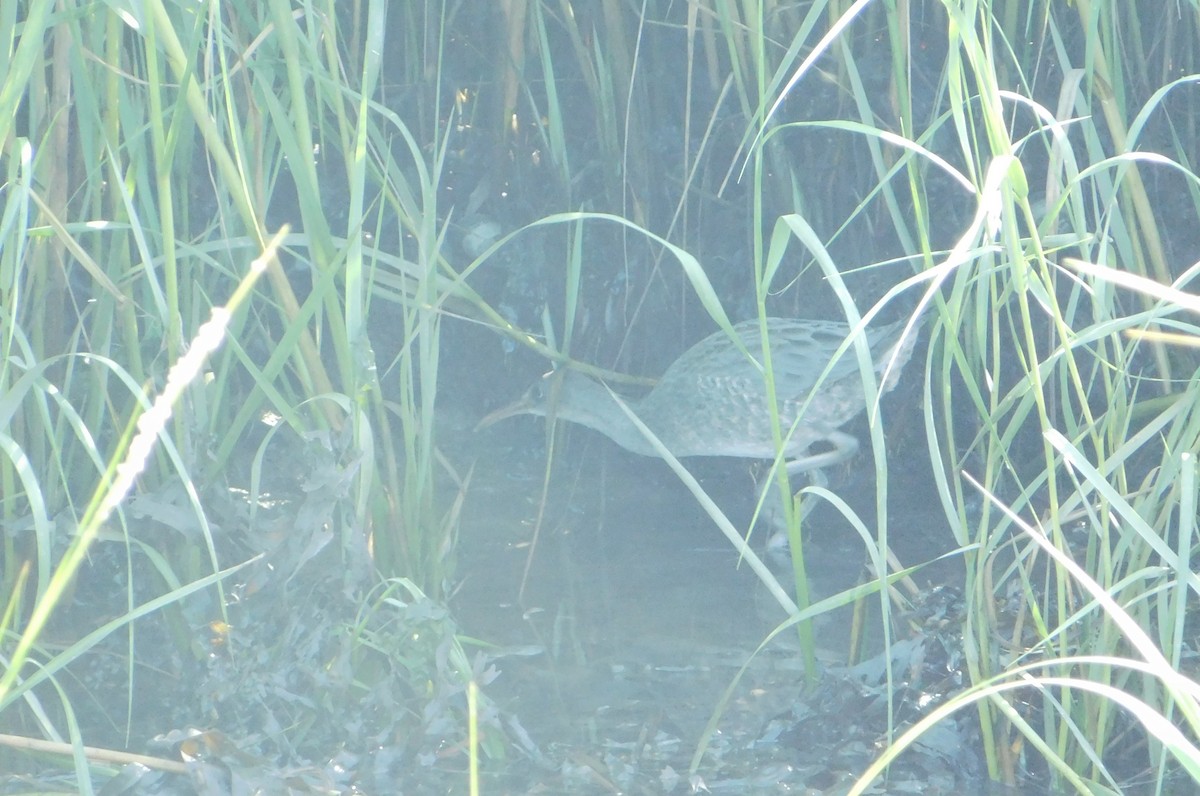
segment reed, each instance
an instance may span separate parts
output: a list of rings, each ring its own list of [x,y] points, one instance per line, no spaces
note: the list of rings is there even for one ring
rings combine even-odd
[[[1193,354],[1129,333],[1163,324],[1189,338],[1197,328],[1179,316],[1182,295],[1152,299],[1108,285],[1114,269],[1152,277],[1155,285],[1185,284],[1191,275],[1167,264],[1161,217],[1167,183],[1185,186],[1184,218],[1197,215],[1193,152],[1183,137],[1170,134],[1152,154],[1140,142],[1156,122],[1195,101],[1178,93],[1193,77],[1146,67],[1146,37],[1152,36],[1171,52],[1192,50],[1193,43],[1112,3],[1085,3],[1070,11],[1049,4],[963,3],[931,4],[817,4],[833,16],[820,39],[813,25],[771,28],[768,4],[715,10],[730,54],[784,53],[778,60],[739,57],[736,84],[758,120],[745,135],[757,230],[775,227],[770,246],[754,246],[759,310],[778,287],[787,249],[797,246],[815,261],[852,319],[856,304],[838,289],[847,265],[836,242],[857,225],[875,218],[919,271],[882,297],[881,305],[906,289],[919,312],[932,315],[925,397],[927,439],[942,502],[959,546],[970,606],[963,645],[975,689],[953,705],[978,710],[990,776],[1014,784],[1041,766],[1066,787],[1114,787],[1137,766],[1112,743],[1130,724],[1115,706],[1131,707],[1147,742],[1142,762],[1160,781],[1194,769],[1193,684],[1179,673],[1183,608],[1174,598],[1192,580],[1179,554],[1190,549],[1195,510],[1187,490],[1195,465],[1184,452],[1194,445]],[[859,189],[864,199],[830,230],[810,193],[823,171],[795,159],[795,135],[836,135],[866,152],[876,183]],[[823,78],[835,80],[845,98],[846,116],[792,122],[784,109]],[[892,59],[890,106],[865,83],[867,42],[856,30],[885,30]],[[918,93],[914,82],[928,66],[911,45],[920,28],[952,33],[940,73]],[[880,574],[889,531],[882,440],[874,427],[878,524],[867,552]],[[796,214],[773,216],[761,174],[789,175]],[[932,210],[949,191],[975,212],[954,218]],[[995,612],[997,601],[1014,590],[1021,595],[1016,622]],[[1142,647],[1134,627],[1159,629],[1153,651]],[[1045,58],[1053,57],[1067,79],[1049,86]],[[1073,272],[1062,267],[1070,253],[1095,266]],[[1073,522],[1089,529],[1082,542],[1066,533]],[[1017,710],[1031,699],[1037,706],[1033,721]],[[1176,21],[1191,31],[1197,16],[1186,11]],[[1095,595],[1088,576],[1121,606]],[[793,554],[799,557],[802,539],[793,529]],[[1174,716],[1184,735],[1162,726]],[[1129,107],[1129,96],[1145,97],[1143,107]],[[878,601],[887,628],[888,599]]]
[[[300,442],[299,465],[339,472],[326,519],[297,523],[274,554],[291,549],[300,568],[327,545],[348,590],[364,593],[378,577],[401,577],[436,600],[451,578],[456,517],[433,496],[438,463],[433,432],[441,314],[451,298],[469,308],[477,299],[442,267],[443,221],[436,201],[450,108],[435,105],[418,134],[378,100],[384,67],[385,3],[364,3],[352,14],[335,2],[228,4],[206,17],[191,5],[157,0],[129,9],[98,7],[71,12],[43,3],[8,3],[0,13],[0,36],[13,55],[0,79],[6,185],[0,225],[0,390],[4,406],[0,476],[4,610],[0,707],[5,723],[83,744],[64,673],[98,644],[122,634],[133,661],[148,623],[164,622],[182,660],[206,655],[196,627],[210,621],[227,629],[225,581],[270,551],[252,549],[270,536],[265,484]],[[121,545],[126,571],[112,576],[126,584],[119,615],[89,628],[70,598],[83,560],[103,546]],[[369,320],[382,299],[403,318],[392,369],[377,370]],[[137,419],[160,393],[174,407],[150,437],[137,436],[139,470],[122,463]],[[62,648],[38,642],[48,620],[68,612],[85,627]],[[228,319],[221,348],[196,335],[213,312]],[[408,52],[412,62],[385,64],[394,72],[424,75],[429,53]],[[265,251],[260,285],[239,287],[248,263]],[[131,665],[126,678],[126,727],[131,723],[139,680]],[[225,513],[231,484],[247,494],[241,519]],[[268,244],[269,216],[290,219],[295,230]],[[407,673],[424,683],[436,664],[427,659]],[[79,787],[91,787],[86,759],[75,756]],[[192,365],[185,379],[167,373],[175,362]],[[261,420],[270,415],[279,423],[263,433]],[[440,141],[431,156],[424,141]]]
[[[403,677],[442,677],[455,698],[480,679],[447,618],[443,666],[374,625],[390,610],[437,604],[454,581],[458,517],[471,472],[441,455],[435,434],[445,319],[464,315],[560,361],[592,349],[586,318],[619,318],[622,331],[643,329],[652,307],[684,332],[697,316],[728,331],[731,315],[832,314],[855,321],[905,309],[928,344],[922,377],[926,451],[961,566],[967,604],[963,646],[970,687],[895,739],[860,789],[932,722],[967,709],[978,718],[989,776],[1016,786],[1032,775],[1081,791],[1120,788],[1131,771],[1146,771],[1159,786],[1196,775],[1196,684],[1186,673],[1196,514],[1197,378],[1194,269],[1184,263],[1200,206],[1195,102],[1199,9],[1178,3],[1151,17],[1122,2],[705,2],[658,5],[510,3],[492,16],[458,3],[227,3],[218,7],[150,0],[139,5],[0,4],[0,39],[10,56],[0,77],[0,451],[0,525],[3,529],[0,715],[44,735],[84,743],[64,671],[120,632],[133,660],[146,622],[161,622],[180,657],[198,656],[196,605],[224,605],[228,580],[254,557],[231,553],[229,522],[211,516],[232,472],[248,482],[241,538],[259,544],[270,477],[284,459],[328,476],[327,512],[287,535],[294,569],[326,555],[364,607],[352,657],[374,678],[395,674],[380,662],[404,658]],[[858,530],[877,581],[815,602],[808,598],[799,507],[787,502],[795,581],[769,584],[788,613],[779,633],[855,599],[875,599],[886,641],[895,630],[886,552],[893,534],[885,428],[873,413],[869,461],[875,476],[874,519],[864,522],[829,490],[806,486],[799,501],[827,500]],[[465,135],[481,127],[492,193],[533,184],[544,196],[498,240],[465,264],[449,244],[470,201],[454,202],[452,173]],[[552,245],[544,342],[515,327],[478,277],[533,236]],[[113,544],[125,569],[119,609],[56,648],[41,633],[67,606],[83,559]],[[136,486],[138,513],[113,489],[139,417],[164,393],[177,407],[156,433]],[[212,311],[237,294],[221,349],[193,343]],[[478,43],[477,74],[446,60],[462,32]],[[478,711],[470,719],[472,755],[502,756],[498,736],[480,732]],[[264,280],[241,292],[246,265],[266,252]],[[167,375],[196,350],[208,358],[182,382]],[[694,494],[739,545],[739,535],[696,484]],[[595,282],[629,287],[618,299],[587,290]],[[879,392],[859,349],[868,406]],[[91,496],[109,494],[110,519],[100,522]],[[88,762],[75,753],[76,780],[90,788]],[[601,244],[622,255],[597,263],[588,252]],[[124,685],[130,714],[137,681],[131,665]],[[293,230],[271,242],[282,217]]]

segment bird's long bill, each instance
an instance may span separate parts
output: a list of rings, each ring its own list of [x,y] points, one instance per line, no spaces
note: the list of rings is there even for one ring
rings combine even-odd
[[[485,428],[500,420],[513,417],[518,414],[534,414],[554,420],[558,419],[558,396],[563,387],[564,371],[552,371],[543,376],[518,399],[507,406],[503,406],[488,414],[475,425],[475,432]]]
[[[561,373],[550,372],[532,386],[516,401],[491,412],[480,420],[475,427],[476,432],[506,418],[524,414],[541,415],[547,415],[546,403],[556,409],[558,392],[561,385],[562,377]],[[554,380],[550,385],[550,398],[548,402],[537,397],[538,389],[547,380]],[[556,413],[551,411],[551,417]]]
[[[510,404],[499,408],[483,417],[475,426],[474,431],[479,431],[494,424],[499,421],[514,416],[531,413],[532,404],[528,394]]]

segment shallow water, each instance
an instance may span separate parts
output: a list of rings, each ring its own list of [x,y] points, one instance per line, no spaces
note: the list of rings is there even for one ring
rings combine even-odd
[[[830,784],[850,775],[851,771],[815,771],[792,754],[787,743],[770,742],[772,723],[804,702],[805,683],[794,631],[786,631],[757,657],[751,654],[786,615],[664,462],[630,455],[587,431],[575,430],[555,466],[532,559],[529,546],[542,498],[543,455],[529,444],[542,438],[540,421],[528,419],[491,435],[479,461],[462,529],[462,583],[454,608],[466,634],[529,653],[500,660],[501,675],[488,693],[517,715],[533,740],[551,759],[564,761],[557,772],[571,788],[608,784],[633,792],[687,792],[687,766],[722,695],[745,663],[751,661],[698,773],[706,787],[752,793]],[[815,598],[852,586],[864,576],[862,544],[845,520],[825,505],[806,518],[806,555]],[[755,491],[747,462],[732,459],[690,460],[688,466],[740,530],[749,523]],[[931,534],[937,520],[926,515],[929,500],[908,500],[912,511],[893,518],[892,544],[906,562],[927,559],[949,546],[949,533]],[[844,664],[849,646],[850,608],[817,619],[818,659],[826,665]],[[831,474],[831,486],[869,519],[875,497],[869,484],[844,471]],[[758,530],[751,544],[761,552],[767,534]],[[581,759],[582,773],[573,781],[569,761]],[[845,717],[830,716],[830,735]],[[913,489],[895,491],[911,498]],[[878,615],[877,602],[866,613]]]

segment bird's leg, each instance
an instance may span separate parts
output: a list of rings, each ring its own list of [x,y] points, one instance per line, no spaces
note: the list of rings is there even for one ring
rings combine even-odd
[[[859,443],[855,436],[830,428],[819,438],[833,445],[832,449],[788,460],[784,466],[790,482],[797,474],[806,473],[809,486],[827,487],[828,481],[822,468],[843,462],[856,453]],[[772,532],[768,542],[768,551],[787,551],[787,530],[784,519],[786,515],[783,503],[772,495],[764,499],[764,511]],[[797,521],[804,520],[816,505],[812,500],[803,500],[800,504],[800,514]],[[776,489],[776,479],[772,478],[763,486],[763,490]],[[786,500],[793,499],[794,489],[789,485],[788,495],[778,497]]]
[[[785,492],[780,491],[777,478],[773,476],[774,470],[769,471],[768,478],[759,485],[759,499],[763,507],[761,515],[764,519],[769,534],[766,544],[766,549],[770,557],[781,566],[790,566],[786,502],[793,501],[797,486],[790,469],[785,463],[785,468],[788,474],[788,488]],[[828,485],[823,469],[802,468],[806,473],[805,477],[810,485],[824,487]],[[803,521],[810,513],[817,503],[810,499],[800,501],[798,515],[795,521]]]
[[[785,464],[788,475],[793,475],[811,470],[816,470],[840,463],[846,460],[856,453],[859,444],[857,438],[847,433],[836,430],[828,430],[821,438],[834,446],[831,450],[792,459]]]
[[[763,508],[763,513],[771,532],[767,545],[768,550],[786,550],[787,543],[786,512],[783,502],[793,500],[794,489],[791,483],[796,475],[805,472],[809,486],[826,487],[828,483],[823,468],[845,461],[856,453],[859,445],[856,437],[832,428],[824,431],[818,439],[828,442],[832,449],[788,460],[783,464],[790,483],[786,494],[778,494],[777,480],[773,469],[769,471],[767,479],[760,485],[759,500]],[[796,519],[803,520],[816,505],[812,500],[803,500],[800,505],[800,516]]]

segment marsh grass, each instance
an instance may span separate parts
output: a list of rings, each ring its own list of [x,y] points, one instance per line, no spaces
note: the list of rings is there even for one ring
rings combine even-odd
[[[209,620],[229,630],[220,584],[256,558],[237,549],[267,519],[265,483],[278,468],[282,435],[271,431],[256,453],[251,442],[263,416],[272,413],[296,439],[326,439],[345,463],[337,506],[324,523],[296,524],[297,535],[274,551],[295,550],[297,569],[326,549],[343,562],[347,589],[354,590],[368,546],[383,574],[402,575],[436,600],[451,578],[456,517],[433,497],[440,463],[433,436],[441,312],[456,283],[440,252],[446,231],[436,202],[450,108],[438,109],[419,136],[375,99],[384,67],[385,4],[366,3],[357,18],[331,2],[294,7],[284,2],[224,5],[222,17],[185,4],[151,2],[134,8],[57,11],[48,3],[8,3],[0,13],[0,33],[13,56],[2,75],[5,190],[0,226],[0,273],[4,298],[0,392],[3,396],[2,495],[5,674],[0,702],[6,724],[74,742],[77,783],[87,791],[90,781],[71,687],[64,686],[63,671],[102,641],[123,633],[129,660],[142,658],[142,624],[162,618],[183,661],[203,656]],[[82,615],[72,591],[81,562],[99,545],[124,546],[124,611],[102,622]],[[271,263],[258,289],[238,288],[224,348],[210,347],[194,334],[238,286],[247,262],[266,249]],[[381,298],[397,307],[400,337],[387,371],[377,370],[367,319]],[[144,469],[118,467],[136,419],[160,392],[179,408],[150,435],[134,437]],[[243,519],[210,517],[230,484],[250,494]],[[59,653],[36,642],[55,614],[62,630],[83,626]],[[126,732],[146,706],[137,704],[139,677],[130,666],[124,686]],[[297,229],[267,246],[268,215],[289,218]],[[131,512],[126,497],[137,471],[136,491],[151,514]],[[185,380],[162,381],[175,361],[193,366]],[[470,679],[470,666],[455,665],[435,676]],[[422,682],[434,669],[415,663],[408,674]],[[87,506],[94,489],[109,518]],[[423,74],[423,62],[389,67]],[[469,308],[473,295],[465,288],[455,297]],[[248,483],[228,483],[246,466]],[[343,61],[349,40],[362,48]],[[165,497],[179,484],[183,500]]]
[[[813,257],[836,292],[841,280],[826,247],[880,205],[903,254],[925,268],[873,308],[907,287],[918,313],[930,313],[925,405],[929,447],[939,494],[960,549],[969,601],[963,649],[973,683],[1009,685],[964,698],[978,711],[989,775],[1012,784],[1042,766],[1074,788],[1118,787],[1139,765],[1111,744],[1129,725],[1115,705],[1130,709],[1148,733],[1142,762],[1159,782],[1181,771],[1194,776],[1193,745],[1161,722],[1177,714],[1193,739],[1194,685],[1181,673],[1185,593],[1193,588],[1188,559],[1195,513],[1193,494],[1195,434],[1193,355],[1121,333],[1159,324],[1193,337],[1196,326],[1179,317],[1179,298],[1151,301],[1062,270],[1062,252],[1181,285],[1191,277],[1166,263],[1164,218],[1196,218],[1194,151],[1182,136],[1156,139],[1170,151],[1140,151],[1156,116],[1176,120],[1166,98],[1195,83],[1191,74],[1152,78],[1144,60],[1147,25],[1111,4],[1080,4],[1075,11],[966,3],[923,6],[925,24],[953,23],[931,114],[918,118],[908,86],[923,67],[911,50],[912,18],[859,2],[839,9],[820,43],[804,22],[786,47],[764,13],[735,18],[728,6],[706,18],[720,22],[747,117],[773,121],[783,104],[817,79],[810,68],[827,47],[856,118],[751,127],[746,171],[757,231],[770,228],[763,174],[791,173],[796,207],[809,208],[799,163],[787,171],[787,151],[770,151],[783,130],[821,129],[863,139],[878,182],[831,237],[814,230],[814,215],[783,216],[770,248],[755,242],[757,311],[777,288],[782,250],[797,244]],[[885,108],[865,86],[855,26],[886,30],[892,47],[894,106]],[[1159,628],[1155,651],[1134,644],[1167,691],[1133,674],[1142,664],[1122,656],[1137,627]],[[877,532],[870,548],[877,563],[887,548],[886,462],[876,453]],[[944,205],[936,192],[953,191],[974,210],[951,240]],[[1001,645],[995,601],[1015,589],[1020,595],[1017,622]],[[1132,617],[1128,622],[1087,588],[1072,562],[1079,561]],[[1047,57],[1063,72],[1055,109],[1044,105]],[[1032,721],[1016,710],[1018,680],[1041,695]],[[799,529],[792,525],[797,593],[804,593]],[[1082,548],[1065,533],[1072,522],[1088,528]],[[1077,669],[1080,652],[1114,656]],[[1013,537],[1017,516],[1036,535],[1036,539]],[[1158,35],[1190,52],[1189,40],[1158,29]],[[1145,170],[1153,168],[1160,199],[1151,198]],[[854,320],[856,302],[843,291],[842,310]],[[1195,246],[1194,238],[1176,228],[1176,245]],[[1197,18],[1185,11],[1182,30],[1192,30]],[[872,426],[875,451],[883,451],[879,427]],[[814,47],[801,64],[796,56],[811,39]],[[1027,660],[1043,661],[1009,680]],[[871,384],[864,382],[864,398],[873,405]],[[889,602],[879,600],[886,628]],[[878,124],[895,118],[899,131]],[[970,507],[985,495],[979,515]]]
[[[947,710],[976,710],[988,774],[1013,785],[1048,771],[1052,781],[1084,791],[1146,776],[1160,783],[1194,774],[1190,741],[1168,725],[1174,716],[1188,734],[1195,694],[1182,668],[1193,519],[1194,355],[1125,332],[1159,325],[1192,337],[1196,327],[1179,314],[1180,295],[1161,300],[1116,290],[1104,279],[1063,270],[1066,255],[1184,287],[1191,275],[1169,261],[1168,246],[1190,251],[1198,209],[1191,118],[1196,10],[1180,7],[1169,28],[1118,4],[923,3],[890,5],[859,2],[779,10],[764,5],[693,4],[679,25],[686,47],[684,130],[706,130],[695,146],[690,134],[681,151],[695,156],[670,215],[685,249],[699,227],[704,173],[730,175],[711,190],[730,190],[750,208],[746,284],[754,312],[764,318],[797,276],[788,261],[800,252],[816,265],[841,314],[851,319],[907,307],[929,344],[923,375],[926,437],[938,495],[962,561],[967,603],[963,648],[971,690]],[[863,543],[881,580],[891,532],[883,425],[871,422],[876,515]],[[907,264],[915,271],[866,304],[841,279],[854,263]],[[747,122],[733,166],[706,172],[702,159],[723,157],[713,123],[731,92]],[[802,158],[835,140],[862,156],[862,167],[840,178],[833,166]],[[723,326],[728,297],[686,272],[689,293]],[[838,100],[797,122],[789,108],[830,83]],[[789,523],[798,595],[806,593],[801,529],[795,513]],[[595,119],[611,119],[603,73],[587,81]],[[571,330],[584,280],[571,269],[564,305]],[[788,626],[845,602],[849,593],[798,608]],[[883,582],[852,594],[876,593],[886,634],[893,625]],[[888,253],[865,256],[855,245],[865,228]],[[1130,719],[1142,725],[1145,747],[1113,743],[1131,729]],[[1157,629],[1156,651],[1143,647],[1134,627]],[[592,70],[639,76],[633,60],[626,69],[598,61]],[[1070,562],[1077,562],[1116,603],[1100,598]],[[821,189],[828,184],[853,199],[845,209]],[[808,487],[801,500],[837,500],[835,494]],[[890,58],[881,78],[877,52],[884,41]],[[876,388],[866,378],[863,399],[874,409]],[[625,127],[646,126],[629,106]],[[709,105],[694,88],[707,79]],[[844,508],[854,527],[869,527]]]
[[[1186,625],[1195,594],[1195,452],[1200,446],[1195,353],[1144,334],[1159,329],[1195,340],[1193,266],[1200,188],[1195,169],[1198,8],[1176,3],[1149,20],[1131,3],[688,3],[661,19],[616,4],[512,3],[506,17],[475,18],[464,4],[365,4],[270,2],[205,7],[161,1],[76,9],[42,2],[0,4],[0,39],[11,54],[0,75],[4,191],[0,211],[0,524],[3,528],[3,720],[72,743],[79,787],[91,787],[80,724],[63,671],[116,633],[134,661],[145,622],[162,620],[179,657],[200,656],[197,627],[222,617],[220,587],[250,559],[208,517],[230,474],[249,469],[245,526],[255,528],[289,433],[337,460],[331,511],[284,544],[294,568],[333,560],[373,621],[400,606],[435,604],[453,587],[459,512],[472,477],[437,448],[443,322],[452,314],[481,321],[558,362],[588,350],[584,319],[605,314],[588,288],[593,241],[654,255],[608,267],[632,287],[625,327],[637,331],[655,306],[729,330],[731,315],[828,314],[853,321],[906,312],[928,345],[922,376],[925,435],[936,491],[960,558],[967,606],[962,645],[970,686],[911,728],[888,727],[897,744],[863,777],[862,788],[924,729],[956,711],[974,711],[989,777],[1016,785],[1048,772],[1055,786],[1117,790],[1136,775],[1165,787],[1177,777],[1196,778],[1197,697]],[[805,486],[799,501],[829,501],[858,532],[878,581],[812,603],[807,595],[801,510],[787,503],[795,581],[769,584],[786,614],[778,633],[800,628],[810,677],[816,672],[806,621],[855,599],[875,599],[887,642],[895,631],[889,575],[889,461],[867,351],[849,339],[862,367],[876,493],[869,523],[829,490]],[[448,198],[449,175],[466,134],[486,141],[492,182],[542,185],[547,201],[461,269],[451,244],[463,205]],[[551,229],[563,243],[544,343],[514,326],[477,280],[502,254]],[[110,521],[98,523],[87,499],[110,488],[135,419],[164,389],[171,364],[212,353],[179,398],[135,487],[151,519],[112,499]],[[123,608],[56,647],[38,643],[44,626],[72,606],[72,571],[97,544],[121,546]],[[407,677],[455,680],[444,693],[471,698],[472,791],[478,750],[500,758],[498,741],[479,742],[479,667],[449,633],[442,662],[405,659]],[[277,217],[293,223],[257,290],[241,297],[220,351],[190,342],[268,244]],[[465,87],[450,83],[456,30],[486,36],[489,75]],[[353,634],[373,675],[404,650],[402,639],[364,621]],[[696,484],[695,494],[738,545],[741,536]],[[139,682],[131,664],[123,687],[127,728]],[[266,414],[281,417],[281,430],[259,433]],[[379,572],[358,583],[367,552]]]

